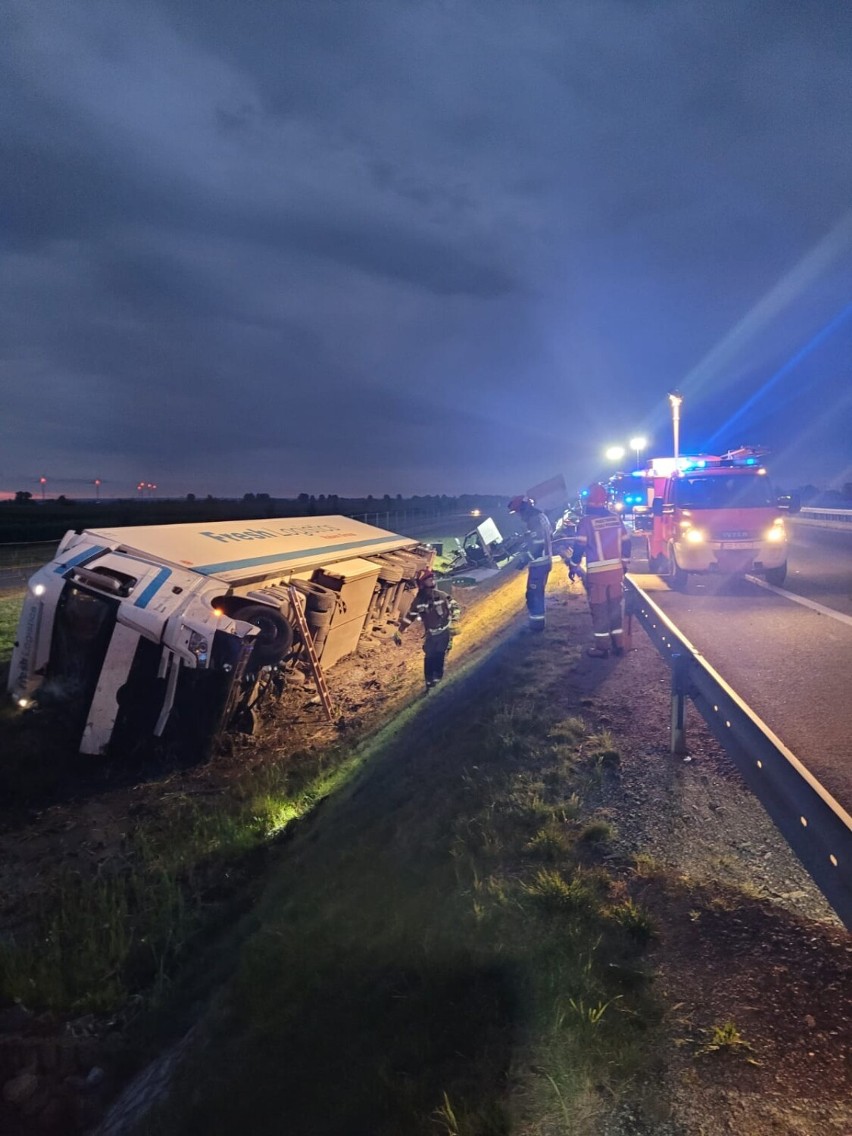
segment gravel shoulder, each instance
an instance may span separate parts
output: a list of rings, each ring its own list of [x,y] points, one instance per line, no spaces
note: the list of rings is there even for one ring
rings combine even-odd
[[[687,757],[669,753],[670,675],[649,640],[634,633],[634,650],[616,665],[592,698],[598,723],[613,730],[623,754],[619,774],[601,793],[600,803],[617,829],[620,852],[634,860],[645,881],[637,893],[662,928],[651,960],[666,1004],[669,1041],[660,1088],[671,1106],[672,1126],[651,1129],[701,1136],[786,1134],[848,1136],[852,1131],[852,1083],[850,1079],[852,940],[691,705],[687,716]],[[710,1049],[716,1028],[732,1022],[742,1043]],[[582,659],[575,674],[579,684],[590,680],[590,660]],[[630,1122],[611,1131],[639,1132]]]

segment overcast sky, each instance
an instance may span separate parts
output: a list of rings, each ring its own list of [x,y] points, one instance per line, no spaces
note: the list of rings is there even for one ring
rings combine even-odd
[[[644,431],[653,452],[671,453],[670,389],[684,393],[681,450],[716,451],[747,442],[769,445],[780,482],[839,485],[852,479],[852,7],[840,0],[0,0],[0,379],[4,404],[0,490],[30,489],[89,496],[96,476],[104,496],[131,494],[139,480],[157,482],[159,494],[516,492],[559,472],[578,485],[603,472],[602,448]]]

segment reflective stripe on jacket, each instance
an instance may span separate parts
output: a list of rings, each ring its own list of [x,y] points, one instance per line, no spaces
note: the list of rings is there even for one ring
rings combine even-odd
[[[549,560],[551,556],[551,543],[552,525],[545,512],[534,507],[527,507],[520,512],[526,527],[523,542],[523,546],[530,555],[533,560]]]
[[[399,629],[404,630],[413,622],[418,619],[423,623],[425,635],[437,635],[449,629],[451,625],[457,621],[460,611],[458,603],[441,592],[436,592],[431,598],[419,592],[408,612],[399,622]]]
[[[600,515],[586,514],[578,523],[574,546],[573,560],[577,562],[585,555],[588,574],[622,568],[624,559],[630,559],[630,537],[620,517],[608,512]]]

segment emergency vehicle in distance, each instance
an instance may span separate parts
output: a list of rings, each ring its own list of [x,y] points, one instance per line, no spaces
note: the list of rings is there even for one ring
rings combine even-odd
[[[610,477],[605,485],[610,509],[616,513],[630,514],[638,507],[644,506],[647,502],[647,492],[644,483],[637,479],[639,475],[627,474],[620,472]]]
[[[744,446],[719,456],[703,454],[678,458],[652,458],[644,469],[636,472],[647,490],[647,506],[634,506],[634,531],[647,534],[650,570],[668,576],[674,589],[686,590],[689,574],[716,573],[733,575],[760,574],[772,585],[781,585],[786,577],[788,544],[783,515],[791,506],[776,497],[762,462],[766,449]]]
[[[69,531],[60,543],[55,558],[30,578],[12,657],[8,688],[21,709],[35,704],[60,707],[83,754],[125,755],[156,739],[171,753],[192,758],[204,755],[224,727],[251,731],[258,699],[283,692],[289,669],[304,664],[306,630],[324,670],[353,650],[374,625],[397,620],[405,613],[415,593],[417,572],[431,566],[434,550],[412,539],[341,516],[267,519],[248,527],[232,521]]]

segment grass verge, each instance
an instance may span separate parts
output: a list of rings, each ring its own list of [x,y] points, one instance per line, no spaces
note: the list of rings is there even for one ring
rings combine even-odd
[[[24,594],[23,590],[0,594],[0,668],[8,663],[11,657],[14,642],[23,601]]]
[[[559,649],[558,631],[548,642],[522,637],[460,684],[454,699],[435,699],[382,746],[362,772],[295,836],[255,916],[256,928],[241,953],[237,975],[208,1021],[206,1045],[183,1071],[171,1101],[141,1124],[144,1133],[312,1132],[467,1136],[600,1131],[601,1116],[631,1079],[650,1076],[648,1034],[660,1017],[642,959],[654,925],[605,862],[606,839],[584,839],[583,786],[617,773],[618,750],[562,709],[570,654]]]
[[[115,1012],[132,997],[156,1005],[200,938],[247,905],[271,841],[352,775],[361,758],[341,747],[337,752],[308,755],[298,767],[266,766],[248,773],[213,800],[176,792],[154,816],[130,824],[119,853],[99,869],[57,872],[32,898],[18,925],[0,938],[0,998],[55,1012]]]

